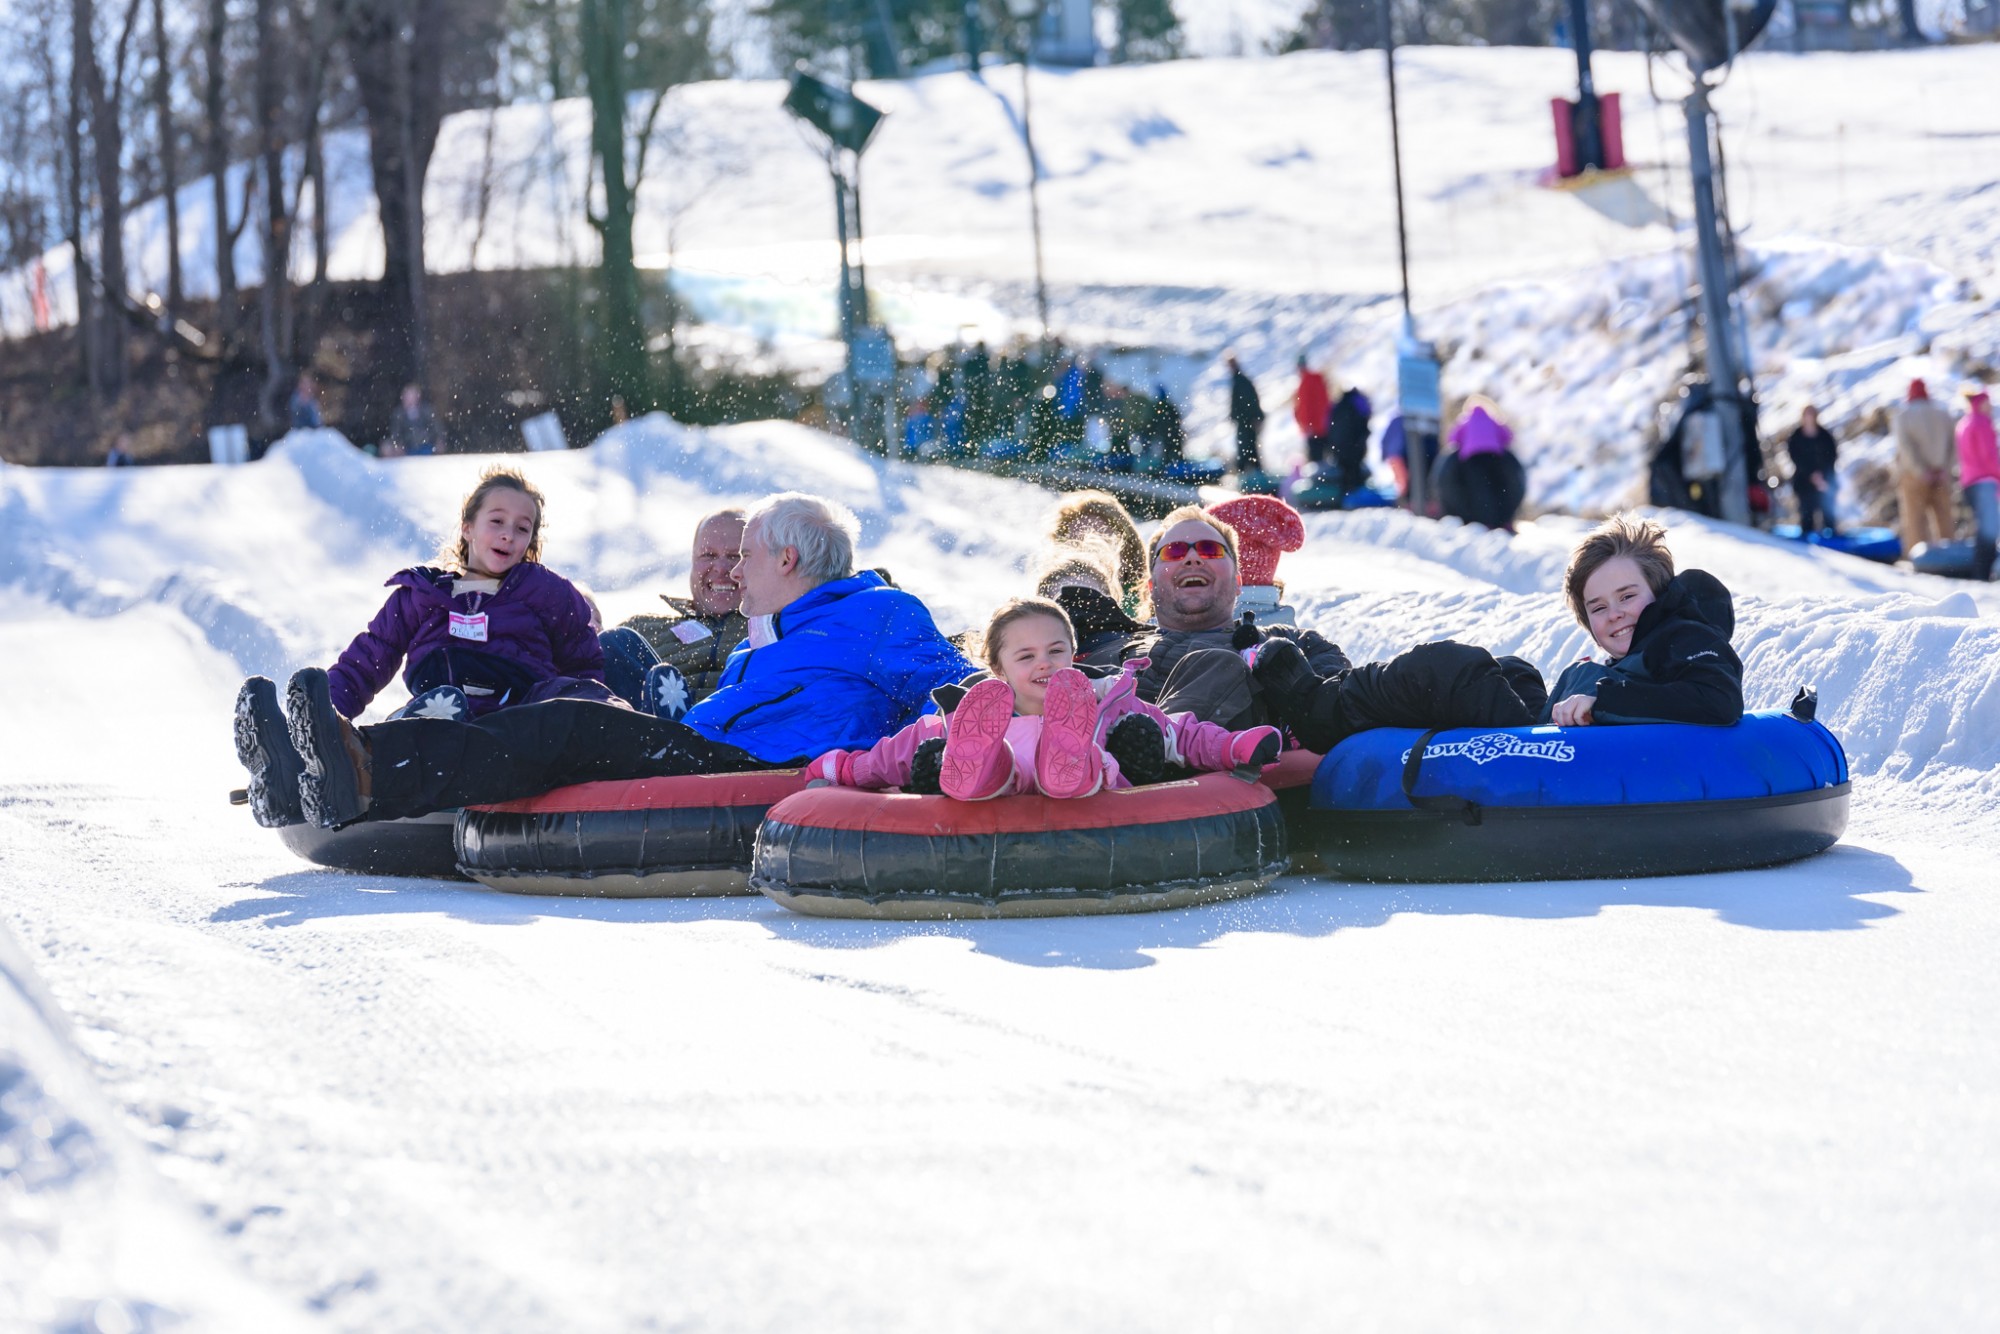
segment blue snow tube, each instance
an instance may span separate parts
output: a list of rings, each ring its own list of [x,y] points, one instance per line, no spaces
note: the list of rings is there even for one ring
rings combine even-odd
[[[1735,726],[1720,728],[1677,724],[1444,730],[1382,729],[1360,733],[1332,748],[1315,774],[1308,809],[1293,822],[1294,841],[1335,877],[1365,881],[1506,881],[1686,874],[1769,865],[1811,855],[1835,844],[1847,824],[1850,775],[1841,745],[1821,723],[1782,711],[1749,713]]]
[[[1835,534],[1816,532],[1802,536],[1797,525],[1783,524],[1772,527],[1773,536],[1799,541],[1882,563],[1893,563],[1903,555],[1900,539],[1894,530],[1883,527],[1864,527],[1845,530]]]

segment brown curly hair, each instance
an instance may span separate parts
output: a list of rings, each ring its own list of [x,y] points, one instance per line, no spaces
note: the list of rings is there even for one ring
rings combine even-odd
[[[535,504],[534,528],[527,549],[522,557],[523,563],[539,563],[542,550],[543,522],[546,506],[545,497],[520,471],[506,466],[495,466],[482,473],[479,482],[463,501],[459,523],[447,537],[440,549],[440,562],[463,573],[468,567],[469,553],[463,530],[475,520],[489,495],[497,489],[509,489],[523,494]]]
[[[1148,564],[1145,545],[1131,515],[1115,497],[1101,490],[1080,490],[1063,496],[1051,524],[1050,535],[1057,544],[1078,545],[1092,538],[1109,541],[1116,546],[1118,595],[1122,599],[1138,595],[1148,580]]]

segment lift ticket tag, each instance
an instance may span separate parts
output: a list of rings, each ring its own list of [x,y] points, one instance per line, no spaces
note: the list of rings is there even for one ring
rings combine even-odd
[[[484,613],[465,614],[452,611],[449,622],[449,634],[454,637],[479,642],[486,642],[488,638],[488,615]]]
[[[690,620],[677,623],[672,627],[672,632],[683,645],[692,644],[704,639],[712,637],[711,631],[699,622]]]

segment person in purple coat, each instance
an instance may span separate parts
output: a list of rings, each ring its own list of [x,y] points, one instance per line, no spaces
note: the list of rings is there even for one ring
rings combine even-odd
[[[577,587],[539,562],[544,498],[519,472],[490,469],[463,502],[458,537],[440,553],[441,565],[411,567],[392,576],[388,601],[327,672],[332,699],[343,717],[359,716],[400,669],[413,698],[395,716],[470,721],[506,707],[558,699],[619,703],[605,683],[603,654],[590,605]],[[235,734],[239,757],[251,775],[250,804],[260,824],[279,826],[300,822],[296,778],[303,765],[289,739],[273,681],[252,676],[238,694]]]

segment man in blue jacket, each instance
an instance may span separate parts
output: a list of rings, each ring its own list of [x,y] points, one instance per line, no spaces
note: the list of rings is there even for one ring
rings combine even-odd
[[[410,718],[357,729],[333,709],[324,671],[313,667],[294,674],[288,692],[291,731],[305,764],[300,803],[308,821],[331,829],[362,819],[405,818],[437,810],[522,798],[580,782],[742,771],[801,763],[827,750],[869,747],[930,708],[929,692],[976,670],[939,632],[923,604],[869,572],[852,572],[858,523],[842,506],[812,496],[788,493],[767,498],[748,512],[738,575],[750,634],[728,659],[716,689],[676,723],[615,705],[561,700],[501,710],[475,723]]]

